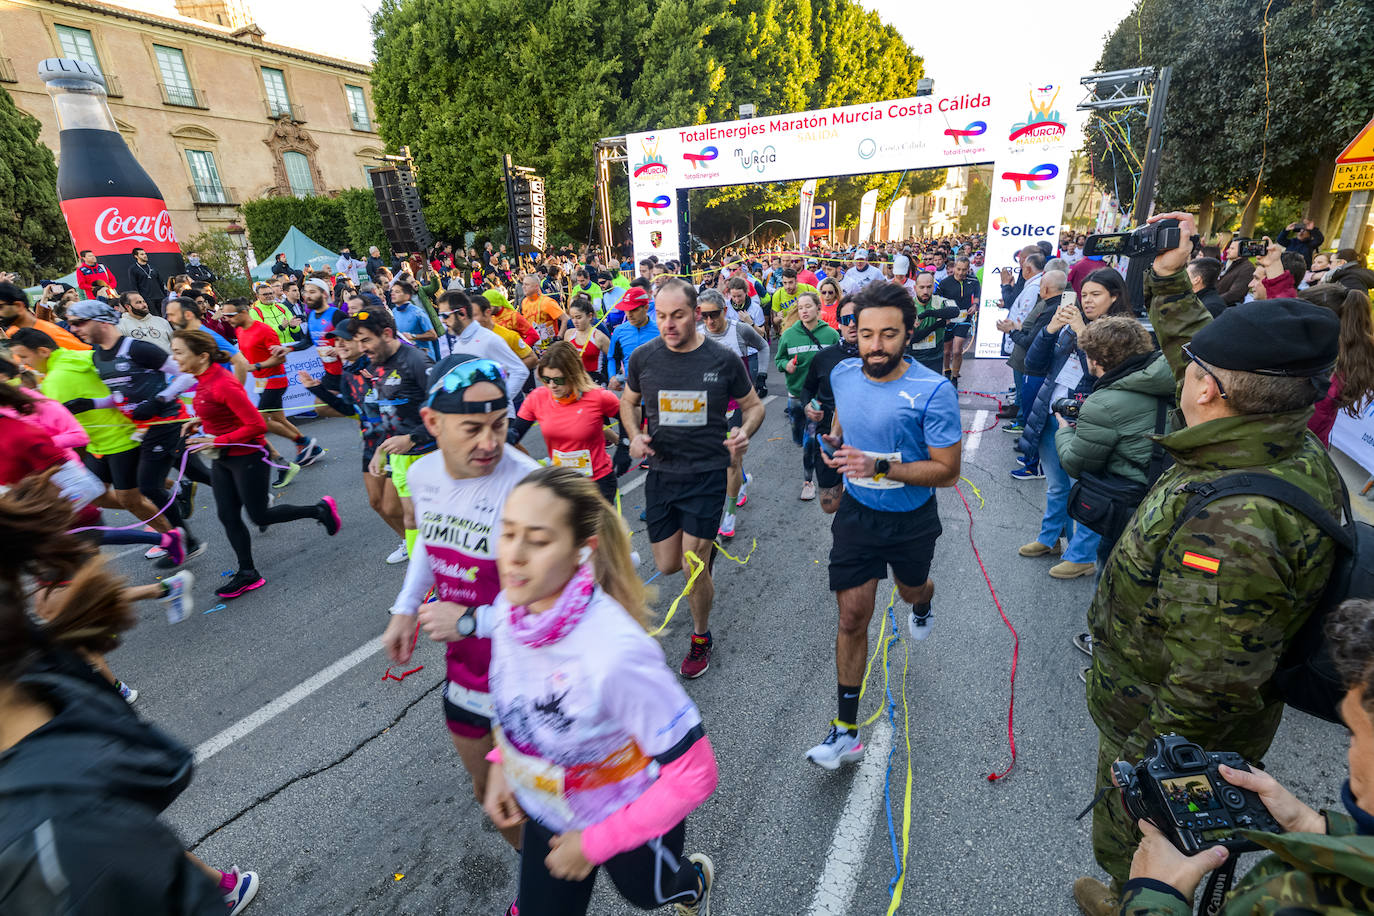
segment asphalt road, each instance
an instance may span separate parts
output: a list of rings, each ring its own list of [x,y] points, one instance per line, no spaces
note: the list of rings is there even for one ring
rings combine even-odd
[[[720,789],[689,821],[687,849],[709,852],[717,865],[716,914],[885,914],[895,864],[883,796],[886,781],[899,847],[909,766],[910,838],[902,914],[1076,913],[1069,886],[1081,874],[1095,874],[1087,822],[1072,819],[1091,798],[1095,737],[1076,672],[1087,661],[1069,642],[1082,627],[1092,581],[1057,582],[1045,575],[1050,561],[1019,558],[1014,551],[1037,533],[1045,484],[1011,480],[1011,438],[993,429],[967,438],[963,489],[972,510],[953,491],[938,494],[944,534],[935,553],[935,630],[923,644],[893,643],[890,659],[897,726],[869,729],[866,764],[833,774],[811,766],[801,755],[823,736],[834,711],[834,598],[825,590],[829,526],[817,503],[799,502],[800,462],[777,398],[745,461],[752,479],[731,552],[757,547],[746,566],[718,560],[713,668],[687,688],[701,709],[720,764]],[[153,603],[140,608],[140,625],[111,660],[117,673],[141,691],[137,710],[189,744],[204,757],[191,787],[165,815],[190,847],[212,864],[256,869],[263,886],[250,914],[501,914],[515,891],[516,857],[485,820],[442,724],[439,693],[443,668],[440,647],[422,644],[405,680],[382,679],[388,664],[374,649],[405,568],[383,563],[397,539],[366,507],[354,424],[334,419],[307,426],[330,451],[285,491],[288,502],[309,502],[328,492],[339,502],[344,530],[332,540],[313,522],[297,522],[254,535],[257,563],[268,585],[215,611],[212,591],[233,564],[208,491],[202,490],[192,525],[211,549],[193,563],[198,607],[189,620],[171,627]],[[1288,715],[1267,761],[1270,771],[1316,806],[1335,803],[1345,771],[1343,731],[1296,713]],[[1007,727],[1012,636],[997,612],[970,546],[970,511],[975,543],[1020,642],[1015,711],[1016,764],[1004,780],[987,781],[1010,762]],[[997,361],[967,363],[962,388],[986,392],[1005,389],[1009,372]],[[139,583],[156,572],[135,548],[110,548],[115,566]],[[684,613],[662,635],[670,665],[685,653],[689,625]],[[992,424],[992,400],[962,396],[966,429]],[[596,913],[631,913],[603,880],[591,910]],[[861,706],[863,716],[877,709],[882,693],[881,658]],[[660,613],[683,586],[681,574],[658,578]],[[643,490],[625,495],[624,515],[638,519]],[[636,550],[650,558],[642,523],[634,521]],[[775,372],[769,388],[786,394]],[[526,443],[542,455],[536,432]]]

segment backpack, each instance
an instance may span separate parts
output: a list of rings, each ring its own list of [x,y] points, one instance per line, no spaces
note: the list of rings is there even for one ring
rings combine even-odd
[[[1210,482],[1193,482],[1181,488],[1192,494],[1169,534],[1170,541],[1187,521],[1199,514],[1210,502],[1233,495],[1258,495],[1280,502],[1303,514],[1336,542],[1335,561],[1327,587],[1318,602],[1285,651],[1275,671],[1274,682],[1287,705],[1327,721],[1341,723],[1338,708],[1347,688],[1335,667],[1327,641],[1326,626],[1329,615],[1345,600],[1353,598],[1374,598],[1374,571],[1369,563],[1374,556],[1374,527],[1353,518],[1348,491],[1342,479],[1342,503],[1345,525],[1307,493],[1295,485],[1263,472],[1232,473]],[[1163,551],[1155,559],[1154,574],[1157,582],[1163,559]]]

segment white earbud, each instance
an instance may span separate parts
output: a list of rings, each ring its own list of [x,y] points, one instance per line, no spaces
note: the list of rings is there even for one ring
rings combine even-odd
[[[591,556],[592,551],[590,547],[585,545],[579,549],[578,556],[579,565],[587,563]]]

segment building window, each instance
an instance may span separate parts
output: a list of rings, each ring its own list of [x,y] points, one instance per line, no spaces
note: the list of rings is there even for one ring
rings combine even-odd
[[[103,73],[94,46],[91,33],[87,30],[60,25],[55,26],[60,46],[65,57],[81,61],[90,65]]]
[[[200,107],[197,96],[192,84],[183,53],[180,49],[154,45],[154,50],[163,86],[165,101],[169,104],[191,107]]]
[[[198,203],[228,203],[212,151],[187,150],[186,155],[193,182],[193,199]]]
[[[358,130],[371,131],[371,126],[364,92],[361,87],[345,85],[352,127]]]
[[[266,91],[268,112],[271,117],[290,116],[292,112],[283,71],[273,68],[263,67],[261,70]]]
[[[293,151],[286,151],[282,154],[287,178],[292,194],[298,197],[303,197],[314,193],[315,189],[309,161],[306,155]]]

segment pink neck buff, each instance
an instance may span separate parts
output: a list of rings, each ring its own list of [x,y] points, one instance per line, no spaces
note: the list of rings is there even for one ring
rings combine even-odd
[[[596,584],[592,566],[588,563],[580,566],[560,595],[552,609],[541,613],[530,612],[526,606],[511,606],[509,621],[514,637],[527,647],[536,648],[552,644],[567,635],[583,617],[589,604]]]

